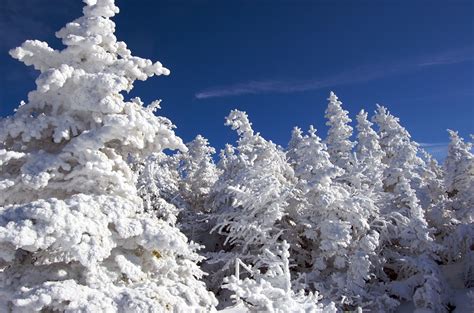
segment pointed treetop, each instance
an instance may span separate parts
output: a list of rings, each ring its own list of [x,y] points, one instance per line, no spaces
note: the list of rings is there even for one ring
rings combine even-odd
[[[231,126],[233,130],[236,130],[239,136],[244,137],[249,137],[253,136],[254,132],[252,128],[252,123],[249,121],[248,116],[245,112],[237,110],[232,110],[230,114],[227,116],[225,125],[230,126]]]
[[[288,150],[292,150],[296,148],[302,140],[303,138],[303,133],[301,129],[301,128],[295,126],[292,131],[291,136],[291,138],[288,144]]]
[[[375,131],[372,127],[373,123],[369,121],[368,117],[368,113],[363,110],[361,110],[358,114],[356,118],[357,122],[357,126],[356,127],[358,131],[357,137],[359,141],[361,141],[359,140],[365,141],[369,140],[374,142],[379,147],[376,149],[380,149],[378,142],[379,137]],[[377,147],[371,146],[370,149],[374,149]],[[360,142],[358,144],[360,147]]]
[[[303,133],[301,129],[302,128],[300,128],[296,126],[292,129],[292,139],[293,137],[297,138],[301,138],[302,137],[302,133]]]
[[[85,0],[86,5],[83,10],[84,15],[69,23],[55,34],[67,48],[61,51],[50,48],[47,43],[36,40],[28,40],[19,47],[10,51],[11,56],[23,62],[27,65],[32,65],[47,76],[72,76],[72,71],[81,69],[87,73],[100,73],[106,71],[117,76],[126,78],[125,83],[121,83],[121,90],[131,91],[134,80],[144,80],[154,75],[169,75],[169,70],[163,67],[160,62],[153,63],[149,60],[133,56],[125,43],[117,40],[115,36],[115,24],[110,18],[120,11],[115,5],[113,0]]]
[[[356,117],[357,121],[357,125],[356,127],[358,131],[357,137],[358,141],[356,150],[360,157],[364,158],[367,157],[372,158],[378,156],[382,153],[381,148],[379,144],[379,136],[372,128],[373,123],[368,120],[368,114],[363,110],[361,110]]]
[[[456,162],[465,162],[472,163],[474,160],[474,156],[471,151],[472,147],[472,143],[463,141],[465,140],[459,136],[458,132],[448,129],[448,131],[450,138],[450,142],[448,148],[448,155],[445,161],[445,165],[449,165],[449,163]],[[469,172],[464,174],[470,174]]]
[[[447,129],[447,130],[449,134],[450,139],[450,143],[453,145],[459,144],[464,141],[460,138],[458,131],[450,130],[452,129]]]
[[[325,112],[325,116],[327,119],[326,125],[329,126],[328,134],[326,140],[328,151],[331,157],[331,161],[336,165],[344,169],[350,168],[352,163],[352,149],[355,144],[350,139],[353,129],[349,124],[352,120],[348,117],[348,112],[342,108],[342,103],[332,91],[328,99],[329,101],[328,106]]]
[[[188,153],[194,158],[197,158],[202,157],[205,155],[212,154],[216,153],[216,149],[209,145],[209,143],[208,139],[199,134],[195,137],[196,138],[187,144],[188,149]]]
[[[377,104],[376,105],[376,110],[372,120],[380,126],[384,126],[388,128],[391,128],[401,130],[409,137],[410,137],[409,133],[399,124],[401,120],[397,117],[391,114],[391,112],[385,107],[381,105]]]
[[[371,126],[374,125],[369,121],[368,120],[368,114],[363,108],[358,114],[356,118],[359,124],[363,124],[363,125],[367,124]]]
[[[143,103],[138,97],[126,102],[122,91],[131,89],[136,78],[144,80],[161,72],[159,63],[133,56],[124,50],[126,45],[117,41],[114,35],[115,25],[109,18],[119,11],[112,0],[86,1],[84,15],[60,30],[57,35],[64,40],[66,47],[62,50],[53,50],[44,42],[29,40],[9,53],[27,65],[32,65],[41,72],[36,81],[37,89],[28,93],[28,102],[22,104],[15,113],[0,124],[0,142],[8,142],[7,148],[22,151],[34,151],[39,148],[57,158],[44,156],[49,162],[35,160],[41,157],[34,155],[28,156],[42,167],[29,166],[21,171],[42,179],[34,179],[34,184],[28,183],[23,186],[18,182],[16,187],[18,199],[48,196],[47,191],[57,196],[62,189],[69,194],[74,192],[87,194],[91,192],[95,194],[105,190],[109,193],[123,194],[132,197],[133,193],[123,188],[135,188],[129,183],[131,172],[127,165],[121,163],[129,156],[144,156],[151,151],[158,152],[164,149],[186,149],[181,139],[174,134],[172,123],[167,119],[153,115],[153,107],[157,107],[157,101],[147,110],[143,110]],[[96,166],[80,175],[68,175],[67,171],[73,171],[82,166],[88,168],[92,161],[107,164],[103,167]],[[20,188],[33,188],[37,188],[37,193],[25,192]],[[99,158],[95,152],[103,148],[114,152],[100,151],[103,155]],[[95,179],[108,182],[97,185]],[[106,174],[99,171],[110,166]],[[89,183],[76,183],[75,179]],[[94,177],[85,179],[81,175]],[[9,198],[15,199],[10,193]]]
[[[380,130],[380,132],[388,134],[390,133],[397,134],[407,140],[410,140],[411,136],[407,130],[402,126],[400,124],[400,119],[392,114],[383,106],[377,104],[377,108],[374,115],[372,119],[378,126]],[[418,146],[415,142],[411,142],[413,145]],[[381,135],[382,141],[384,136]]]

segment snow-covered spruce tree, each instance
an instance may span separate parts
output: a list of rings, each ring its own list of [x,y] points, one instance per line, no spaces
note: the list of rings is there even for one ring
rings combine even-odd
[[[312,253],[314,242],[310,239],[314,237],[315,229],[312,229],[314,225],[308,222],[309,217],[312,212],[317,212],[319,207],[325,207],[334,201],[338,194],[330,188],[332,181],[343,173],[343,170],[331,163],[329,155],[327,152],[327,147],[316,134],[316,129],[311,125],[307,135],[303,135],[301,129],[297,127],[293,129],[290,141],[288,145],[287,154],[288,159],[293,168],[297,182],[288,200],[289,205],[287,210],[290,222],[293,224],[284,234],[289,240],[288,236],[292,237],[290,248],[296,263],[296,272],[301,272],[310,271],[314,260],[314,254]]]
[[[379,129],[380,145],[385,154],[382,160],[386,167],[383,180],[383,187],[387,194],[391,199],[386,201],[384,213],[390,214],[392,213],[401,214],[406,218],[419,218],[421,224],[425,224],[425,210],[431,204],[431,200],[429,196],[429,188],[423,178],[428,174],[429,168],[419,154],[418,144],[411,140],[411,136],[405,128],[400,125],[399,119],[389,113],[385,107],[377,106],[377,111],[373,118]],[[415,205],[408,205],[406,199],[410,199],[408,203],[416,204],[420,208],[420,212],[414,215],[410,215]],[[424,231],[429,232],[426,226]]]
[[[421,164],[416,172],[415,179],[412,179],[411,187],[415,189],[420,205],[423,209],[427,223],[432,230],[433,235],[440,239],[452,231],[453,221],[453,213],[449,205],[451,201],[446,194],[446,187],[444,181],[444,173],[443,169],[431,155],[421,148],[418,148],[418,154],[422,160]]]
[[[304,250],[311,250],[310,259],[303,263],[310,264],[317,273],[324,269],[332,269],[335,255],[339,252],[343,255],[347,252],[343,249],[349,245],[350,237],[348,230],[349,224],[345,223],[335,216],[327,217],[328,212],[335,213],[336,202],[347,195],[345,189],[339,186],[332,188],[334,185],[333,180],[343,173],[342,169],[332,164],[326,146],[316,134],[316,129],[311,126],[308,132],[303,138],[299,146],[295,149],[297,157],[295,164],[295,174],[298,179],[297,188],[300,202],[297,209],[289,212],[297,211],[294,217],[298,224],[305,225],[303,235],[308,241]],[[337,228],[337,232],[331,232]],[[315,280],[321,280],[318,276]]]
[[[451,227],[446,231],[447,235],[443,239],[446,254],[445,256],[448,262],[459,262],[463,263],[464,273],[464,283],[466,287],[470,287],[474,286],[474,187],[474,156],[472,152],[472,143],[467,143],[454,131],[448,130],[450,137],[450,143],[448,147],[448,154],[444,164],[446,193],[448,197],[446,210],[452,212]]]
[[[452,208],[455,213],[457,219],[465,223],[474,223],[474,156],[472,152],[472,145],[466,142],[454,131],[448,130],[450,137],[450,143],[448,147],[448,154],[444,163],[445,175],[445,182],[447,194],[452,202]]]
[[[300,132],[293,132],[292,141],[296,143],[292,145],[290,152],[294,154],[293,161],[295,172],[298,182],[290,200],[289,216],[295,223],[295,229],[301,229],[299,241],[293,240],[297,245],[294,249],[297,262],[295,271],[303,273],[298,282],[311,290],[319,290],[328,298],[340,302],[342,306],[347,308],[362,305],[372,297],[366,291],[365,283],[371,280],[378,243],[378,233],[370,231],[369,223],[378,215],[378,209],[370,198],[353,194],[346,190],[347,186],[334,182],[335,178],[339,177],[342,169],[332,164],[326,146],[316,134],[316,130],[312,126],[307,136],[301,136]]]
[[[389,292],[401,299],[413,299],[417,308],[444,311],[445,297],[445,282],[436,262],[442,249],[434,240],[433,231],[429,226],[425,217],[427,208],[431,205],[429,194],[429,189],[423,179],[429,169],[419,154],[418,144],[412,141],[409,132],[399,124],[399,119],[390,114],[386,108],[379,106],[373,119],[379,128],[380,145],[385,153],[383,162],[387,166],[384,175],[385,204],[382,209],[382,215],[375,227],[381,234],[380,241],[382,248],[380,255],[384,261],[384,273],[393,273],[379,279],[386,280]]]
[[[222,246],[216,248],[218,252],[213,254],[211,262],[220,262],[221,271],[213,273],[214,280],[218,280],[234,263],[236,258],[257,269],[265,265],[261,265],[261,255],[265,249],[274,252],[275,246],[280,239],[282,228],[280,224],[285,214],[286,202],[292,186],[293,171],[286,161],[284,153],[274,144],[253,131],[247,116],[244,112],[234,110],[228,115],[226,124],[236,130],[239,136],[238,144],[235,151],[228,148],[229,153],[224,159],[225,164],[221,164],[223,172],[216,183],[211,193],[214,230],[224,239]]]
[[[11,51],[11,55],[42,72],[36,81],[37,89],[28,94],[28,102],[21,105],[13,116],[0,122],[0,265],[0,312],[53,312],[164,312],[212,311],[216,301],[198,278],[203,274],[195,263],[201,259],[195,252],[195,248],[179,230],[143,208],[142,200],[138,197],[131,169],[126,161],[130,155],[138,159],[148,154],[166,149],[186,149],[165,120],[154,116],[152,109],[144,109],[139,99],[126,101],[120,92],[132,90],[134,81],[170,72],[159,64],[133,56],[124,43],[117,41],[114,32],[115,24],[109,19],[119,11],[112,0],[85,0],[84,15],[60,30],[57,35],[67,47],[61,51],[54,50],[42,41],[26,41],[21,47]]]
[[[291,134],[291,138],[288,144],[288,146],[286,152],[287,158],[289,162],[293,167],[298,157],[296,153],[297,150],[301,143],[303,139],[303,133],[300,127],[294,127]]]
[[[392,192],[402,176],[408,179],[412,185],[416,190],[421,184],[420,173],[425,165],[423,161],[418,155],[418,144],[411,140],[411,136],[405,128],[400,125],[399,119],[391,114],[385,107],[377,105],[377,110],[372,119],[378,127],[379,142],[384,154],[382,161],[386,166],[384,173],[384,191]]]
[[[189,205],[192,210],[203,212],[208,212],[209,208],[205,207],[211,188],[217,180],[219,176],[219,172],[213,160],[212,155],[215,154],[215,149],[209,145],[208,140],[199,134],[194,140],[187,144],[188,151],[181,156],[179,169],[182,178],[180,182],[180,193],[183,198]]]
[[[180,175],[179,188],[179,198],[182,200],[183,206],[179,216],[179,227],[188,237],[202,245],[209,250],[213,249],[218,242],[218,238],[209,234],[213,226],[209,221],[209,217],[211,205],[208,205],[211,189],[219,177],[220,173],[213,160],[212,156],[215,152],[215,149],[209,145],[208,140],[199,134],[194,140],[186,144],[188,151],[179,155],[179,163],[178,170]]]
[[[399,123],[398,119],[393,116],[384,108],[379,106],[374,121],[379,125],[379,134],[375,134],[368,123],[366,113],[362,112],[357,116],[358,124],[357,164],[370,162],[373,171],[367,177],[374,177],[372,181],[380,183],[380,179],[383,178],[385,192],[381,192],[379,184],[369,196],[382,208],[382,214],[372,221],[371,229],[380,234],[377,260],[379,268],[376,275],[380,281],[386,281],[388,294],[392,294],[402,299],[413,299],[418,308],[438,309],[442,311],[446,300],[445,293],[445,281],[437,264],[439,260],[438,255],[442,250],[436,242],[425,216],[427,210],[435,218],[444,205],[440,170],[429,156],[425,157],[428,164],[419,157],[418,145],[412,141],[409,134]],[[393,272],[398,277],[393,283],[386,272]],[[439,218],[437,223],[431,223],[437,227],[441,222]],[[371,155],[364,156],[363,150]],[[364,144],[371,147],[363,149]],[[408,257],[411,261],[406,263]]]
[[[332,163],[346,171],[350,170],[354,162],[352,152],[352,150],[355,144],[350,139],[353,129],[349,124],[352,120],[348,116],[348,111],[342,109],[342,103],[335,94],[335,93],[331,91],[328,99],[329,101],[328,106],[325,112],[325,117],[329,120],[325,123],[329,128],[327,137],[325,141],[327,145],[330,158]]]
[[[444,198],[446,189],[444,179],[445,174],[442,167],[435,158],[426,151],[422,150],[423,159],[424,159],[426,166],[422,174],[422,179],[426,185],[430,202],[435,203],[441,201],[441,198]]]
[[[424,211],[421,206],[415,192],[411,187],[408,179],[403,176],[402,175],[394,191],[395,197],[395,201],[392,201],[398,206],[394,207],[394,212],[402,217],[403,223],[398,225],[398,229],[401,233],[399,239],[400,246],[405,247],[412,251],[420,253],[425,253],[434,252],[433,239],[426,221]]]
[[[356,162],[361,173],[361,180],[360,189],[369,190],[380,191],[382,188],[383,173],[386,166],[382,162],[384,155],[379,143],[379,136],[372,128],[372,123],[367,118],[367,112],[361,110],[357,116],[357,135],[356,154],[357,158]]]

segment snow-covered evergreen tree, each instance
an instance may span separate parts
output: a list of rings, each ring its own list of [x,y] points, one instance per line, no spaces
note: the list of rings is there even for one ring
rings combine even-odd
[[[466,223],[474,223],[474,156],[472,152],[472,144],[464,141],[455,131],[449,130],[450,139],[450,143],[448,147],[448,154],[446,158],[444,166],[445,170],[445,183],[447,190],[448,197],[454,201],[452,205],[457,219]]]
[[[445,257],[448,262],[457,262],[461,263],[464,273],[463,282],[466,287],[470,287],[474,286],[474,186],[474,157],[472,151],[472,143],[467,143],[454,131],[448,130],[450,137],[450,143],[448,147],[448,154],[445,160],[444,166],[446,193],[448,197],[446,204],[446,210],[452,213],[449,227],[444,232],[443,242],[445,249]]]
[[[399,238],[400,245],[407,248],[412,251],[416,251],[420,253],[425,253],[432,252],[433,246],[433,239],[431,236],[425,217],[424,211],[420,205],[415,192],[411,187],[407,178],[401,176],[394,192],[395,196],[395,203],[399,206],[395,208],[394,212],[403,216],[406,220],[406,225],[398,225],[400,231],[402,232]]]
[[[85,0],[84,15],[56,33],[67,48],[58,52],[41,41],[27,41],[20,47],[11,51],[12,56],[40,71],[36,90],[29,93],[27,102],[22,104],[13,116],[1,121],[0,129],[0,257],[2,270],[0,274],[0,312],[41,312],[116,312],[211,311],[216,303],[213,296],[199,279],[203,274],[196,264],[200,259],[195,248],[179,230],[145,209],[136,189],[132,171],[126,160],[131,156],[139,160],[149,154],[167,149],[187,149],[174,133],[170,122],[153,114],[154,105],[145,110],[139,99],[125,100],[121,92],[131,90],[135,80],[170,73],[159,63],[132,56],[125,43],[118,41],[114,35],[115,24],[109,19],[119,11],[112,0]]]
[[[367,112],[361,110],[357,116],[357,143],[356,148],[357,162],[362,172],[362,187],[365,189],[369,188],[370,189],[381,190],[382,186],[383,173],[386,166],[382,162],[384,155],[379,143],[379,136],[372,128],[372,123],[367,118]]]
[[[316,130],[311,126],[308,135],[303,136],[294,132],[292,140],[297,143],[292,146],[293,162],[298,183],[293,193],[294,197],[289,201],[290,205],[289,213],[290,217],[296,224],[294,228],[299,229],[299,240],[293,240],[296,245],[291,250],[297,262],[296,271],[302,274],[298,283],[313,291],[320,291],[328,298],[339,301],[347,298],[344,305],[353,308],[368,300],[368,294],[364,292],[364,287],[367,281],[371,278],[378,245],[378,234],[371,231],[369,223],[378,215],[378,209],[370,198],[349,192],[347,185],[337,183],[336,178],[340,176],[343,170],[332,163],[326,146],[316,134]],[[298,135],[299,140],[293,140]]]
[[[279,236],[279,230],[275,228],[277,223],[285,214],[286,199],[291,188],[291,179],[293,172],[291,168],[287,163],[283,152],[274,144],[266,140],[258,134],[254,133],[247,116],[244,112],[233,110],[227,118],[226,124],[232,127],[240,136],[235,156],[225,170],[232,172],[231,176],[224,172],[222,176],[228,178],[225,189],[220,191],[224,194],[214,194],[214,205],[217,212],[216,230],[221,234],[226,236],[226,242],[233,246],[232,250],[237,251],[242,261],[254,264],[262,245],[264,246]],[[258,252],[251,251],[258,247]]]
[[[179,199],[182,200],[183,208],[180,213],[179,218],[179,227],[186,235],[194,241],[204,246],[203,254],[207,251],[213,251],[216,246],[219,246],[219,238],[209,234],[213,226],[210,222],[211,208],[213,207],[209,203],[211,190],[218,178],[220,173],[213,160],[212,156],[215,152],[214,148],[210,146],[208,140],[199,134],[195,139],[187,144],[188,151],[180,154],[178,170],[180,175],[179,186]]]
[[[182,178],[180,182],[180,193],[184,200],[189,204],[190,208],[196,211],[206,212],[210,210],[205,206],[212,187],[219,177],[219,170],[217,169],[212,157],[215,153],[215,149],[209,145],[208,140],[199,134],[194,140],[187,144],[188,151],[181,156],[181,163],[179,167]]]
[[[334,179],[342,174],[343,170],[331,163],[329,155],[327,151],[327,147],[316,133],[316,129],[311,125],[308,134],[303,136],[299,128],[294,129],[287,154],[291,156],[290,162],[292,164],[297,182],[289,199],[288,213],[293,225],[284,234],[287,240],[293,244],[290,247],[295,259],[300,271],[314,263],[313,259],[315,254],[311,252],[315,243],[310,240],[315,239],[317,231],[314,226],[309,220],[313,214],[318,214],[320,208],[325,208],[335,201],[338,196],[337,190],[330,189]],[[301,238],[309,238],[307,240]]]
[[[441,251],[441,247],[435,242],[433,230],[428,224],[426,214],[431,204],[429,192],[425,177],[434,175],[420,156],[417,142],[411,141],[411,136],[405,128],[399,124],[399,119],[389,113],[385,107],[377,106],[377,111],[372,120],[379,126],[380,145],[385,154],[382,160],[386,167],[384,174],[384,183],[385,197],[381,217],[378,221],[383,221],[383,228],[375,227],[381,234],[381,255],[384,260],[383,270],[395,273],[397,280],[388,280],[389,292],[401,299],[413,300],[418,309],[432,309],[445,301],[444,279],[441,274],[436,262]],[[427,278],[423,286],[429,289],[416,289],[418,284],[422,283]],[[384,280],[390,277],[382,275],[380,278]]]
[[[381,147],[385,154],[382,160],[386,167],[384,174],[384,189],[392,192],[402,176],[408,179],[412,185],[418,186],[421,184],[419,176],[424,164],[423,160],[418,155],[418,144],[412,141],[410,135],[406,129],[399,124],[399,119],[391,114],[385,107],[377,105],[377,111],[373,118],[379,129],[378,134],[380,138],[379,142]]]
[[[298,143],[293,148],[295,168],[295,174],[301,181],[305,183],[307,187],[320,186],[324,188],[329,187],[333,179],[343,174],[342,169],[330,162],[330,157],[327,146],[322,142],[320,137],[316,133],[316,129],[311,125],[307,135],[301,138]]]
[[[238,144],[235,150],[230,149],[222,168],[223,172],[211,193],[212,197],[214,230],[223,237],[224,241],[221,247],[217,247],[217,253],[212,255],[212,261],[217,261],[221,263],[220,267],[223,271],[228,270],[237,257],[243,262],[257,268],[261,265],[261,255],[265,249],[274,252],[276,243],[281,241],[280,237],[282,232],[281,221],[284,216],[287,204],[286,200],[291,192],[293,172],[286,160],[285,154],[274,144],[253,131],[247,116],[244,112],[233,110],[227,118],[226,124],[236,130],[239,136]],[[216,279],[220,279],[224,271],[213,273]]]
[[[331,91],[328,99],[329,101],[328,106],[325,112],[325,116],[327,120],[326,124],[329,128],[327,137],[325,141],[327,145],[329,153],[332,163],[346,171],[350,169],[353,164],[352,150],[355,144],[350,139],[353,129],[349,124],[352,120],[348,116],[348,111],[342,109],[342,103],[335,94],[335,93]]]
[[[448,204],[450,201],[447,197],[445,184],[444,181],[444,172],[442,168],[434,158],[425,151],[422,150],[423,157],[426,165],[421,173],[422,187],[418,194],[420,201],[420,205],[426,209],[426,219],[430,227],[436,228],[436,235],[442,237],[450,232],[453,220],[453,213]]]
[[[296,152],[300,145],[303,139],[303,134],[302,130],[298,127],[294,127],[291,134],[291,138],[288,144],[287,150],[286,155],[287,153],[287,158],[290,164],[295,165],[296,160],[297,156]]]

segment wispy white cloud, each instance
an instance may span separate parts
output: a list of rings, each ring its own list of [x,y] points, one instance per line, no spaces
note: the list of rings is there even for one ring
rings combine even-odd
[[[467,48],[447,51],[446,52],[435,55],[425,57],[418,65],[422,67],[427,66],[445,65],[461,63],[467,61],[474,60],[474,50],[471,46]]]
[[[323,88],[365,82],[392,75],[405,72],[413,71],[432,66],[460,63],[474,59],[474,47],[470,47],[462,49],[447,51],[443,53],[429,55],[414,59],[401,61],[396,63],[361,66],[329,77],[305,80],[269,80],[251,81],[229,85],[213,87],[199,91],[195,95],[196,99],[201,99],[252,94],[275,93],[288,93],[322,89]]]
[[[200,99],[250,94],[271,93],[284,93],[299,92],[324,88],[339,85],[368,81],[386,75],[386,72],[394,72],[399,70],[399,66],[393,65],[389,68],[381,69],[374,67],[361,67],[329,77],[323,79],[301,80],[286,81],[284,80],[272,80],[252,81],[230,85],[213,87],[199,92],[195,94],[196,98]]]
[[[437,160],[440,162],[444,161],[447,155],[448,151],[448,147],[449,143],[445,142],[447,143],[419,143],[420,147],[430,154],[431,155]]]
[[[436,147],[443,146],[447,146],[448,144],[449,143],[441,143],[418,143],[420,147],[425,148]]]

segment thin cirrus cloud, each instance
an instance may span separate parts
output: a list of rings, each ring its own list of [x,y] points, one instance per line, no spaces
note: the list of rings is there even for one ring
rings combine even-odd
[[[278,80],[252,81],[225,86],[220,86],[207,89],[194,94],[197,99],[202,99],[219,97],[234,96],[249,94],[274,93],[284,93],[299,92],[319,89],[332,86],[369,81],[387,75],[387,72],[393,72],[400,71],[400,67],[394,64],[391,68],[379,69],[375,67],[369,68],[365,68],[361,67],[326,78],[322,79],[285,81]]]
[[[224,86],[218,86],[205,89],[196,93],[194,98],[201,99],[234,96],[253,94],[274,93],[285,93],[300,92],[324,88],[341,85],[346,85],[370,81],[376,79],[401,73],[419,70],[433,66],[461,63],[467,61],[474,60],[474,47],[470,47],[462,49],[453,50],[409,60],[387,64],[361,66],[326,78],[305,80],[273,80],[251,81]]]
[[[471,47],[467,47],[463,49],[461,49],[448,51],[444,53],[424,58],[422,62],[418,63],[418,66],[422,67],[427,66],[446,65],[459,63],[472,60],[474,59],[474,49]]]
[[[445,159],[448,153],[448,147],[449,143],[419,143],[419,146],[426,151],[431,155],[437,160],[441,162]]]

